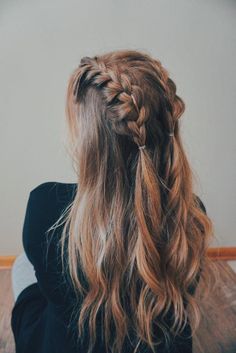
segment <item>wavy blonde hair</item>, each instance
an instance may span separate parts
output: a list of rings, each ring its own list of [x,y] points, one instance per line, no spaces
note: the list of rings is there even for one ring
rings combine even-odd
[[[162,332],[168,345],[171,336],[181,334],[191,315],[191,326],[195,332],[200,320],[199,303],[194,291],[200,279],[207,294],[212,284],[212,263],[207,255],[207,249],[213,237],[213,226],[200,199],[193,192],[193,176],[181,140],[179,129],[179,120],[185,109],[184,101],[176,94],[176,86],[159,60],[153,58],[147,53],[134,50],[119,50],[92,57],[83,57],[79,65],[71,75],[68,86],[66,112],[69,130],[69,147],[78,181],[78,187],[73,202],[68,206],[62,236],[62,259],[66,243],[69,249],[66,258],[71,280],[78,297],[83,299],[78,315],[78,334],[81,338],[84,333],[84,322],[89,321],[90,353],[96,340],[96,321],[98,313],[102,311],[102,319],[106,349],[121,353],[125,338],[132,329],[137,339],[135,353],[142,340],[155,352],[156,339]],[[86,279],[87,285],[82,282],[80,272]],[[139,149],[144,144],[146,148]]]

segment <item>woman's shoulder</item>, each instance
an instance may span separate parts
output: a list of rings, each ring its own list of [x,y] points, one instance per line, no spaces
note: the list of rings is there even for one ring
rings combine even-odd
[[[25,252],[29,260],[33,264],[37,280],[44,295],[54,301],[54,292],[57,287],[60,280],[62,279],[57,277],[58,268],[60,261],[58,265],[58,259],[60,259],[58,251],[58,246],[61,236],[63,223],[60,221],[57,227],[53,227],[60,218],[71,202],[74,194],[75,194],[76,184],[68,183],[64,183],[53,181],[49,181],[38,184],[30,191],[27,204],[23,226],[22,239]]]
[[[42,248],[41,244],[45,241],[48,229],[58,220],[73,200],[76,188],[76,184],[55,182],[44,182],[35,186],[30,192],[28,198],[23,225],[23,244],[25,251],[32,263],[34,262],[33,257],[39,254],[38,250]]]
[[[54,181],[47,181],[36,185],[30,192],[30,198],[37,199],[45,198],[49,198],[51,200],[55,199],[57,201],[65,201],[69,198],[71,198],[75,194],[77,187],[77,183],[69,183]]]

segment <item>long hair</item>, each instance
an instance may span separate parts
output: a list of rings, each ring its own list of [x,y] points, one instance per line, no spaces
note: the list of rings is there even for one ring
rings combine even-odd
[[[193,193],[193,175],[180,137],[179,120],[185,109],[184,101],[176,94],[176,86],[159,60],[153,58],[147,53],[134,50],[119,50],[92,57],[83,57],[69,79],[67,94],[66,113],[69,131],[69,147],[78,182],[78,187],[74,198],[67,210],[61,239],[62,257],[67,243],[66,261],[75,292],[82,299],[77,321],[78,335],[83,338],[86,319],[89,323],[90,353],[96,341],[96,322],[98,314],[102,312],[102,322],[104,326],[104,338],[107,351],[120,353],[126,336],[133,330],[137,338],[135,352],[141,341],[146,342],[155,353],[156,338],[162,333],[168,344],[171,335],[181,334],[191,314],[191,325],[194,332],[200,323],[199,304],[194,291],[200,278],[206,293],[211,285],[212,265],[206,251],[214,235],[212,222],[201,205],[201,200]],[[81,279],[81,273],[86,280],[86,285]]]

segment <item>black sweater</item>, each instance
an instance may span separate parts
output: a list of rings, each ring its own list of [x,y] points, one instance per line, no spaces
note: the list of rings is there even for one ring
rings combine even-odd
[[[88,351],[88,335],[83,342],[76,336],[76,315],[72,315],[74,309],[78,313],[79,303],[76,299],[69,280],[69,276],[62,276],[62,266],[58,244],[61,228],[59,226],[50,238],[46,238],[46,232],[49,228],[60,216],[75,196],[77,184],[53,182],[46,182],[39,185],[30,192],[27,204],[23,228],[23,245],[27,256],[34,267],[37,282],[24,289],[18,297],[12,311],[11,323],[16,345],[16,353],[75,353]],[[191,328],[188,323],[181,337],[174,338],[170,353],[192,353],[192,338],[185,338],[191,334]],[[93,352],[98,353],[106,353],[102,338],[101,327],[98,315],[97,330],[97,340]],[[134,350],[129,340],[126,339],[121,353],[130,353]],[[143,342],[137,353],[147,353],[151,352]],[[158,352],[167,353],[163,346],[159,348]],[[200,205],[205,212],[205,207],[198,197]],[[47,239],[50,239],[48,244]]]

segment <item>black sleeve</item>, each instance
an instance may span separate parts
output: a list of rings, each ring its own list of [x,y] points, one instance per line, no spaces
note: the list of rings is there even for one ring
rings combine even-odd
[[[33,189],[30,193],[28,199],[23,227],[23,246],[27,256],[34,268],[36,277],[40,288],[44,296],[49,300],[60,303],[60,294],[55,292],[59,287],[61,282],[60,271],[61,271],[59,259],[58,246],[60,232],[56,231],[52,234],[47,235],[47,231],[55,222],[59,217],[63,208],[64,204],[58,201],[56,183],[50,182],[46,182]]]
[[[36,187],[30,192],[27,203],[24,221],[23,226],[23,235],[22,239],[25,252],[30,261],[36,269],[41,268],[45,242],[46,238],[46,232],[48,228],[52,225],[53,219],[53,205],[52,201],[49,196],[49,187],[52,186],[51,183],[43,183]]]
[[[199,197],[200,196],[195,195],[195,197],[199,206],[203,211],[206,215],[207,214],[205,205],[204,205],[202,201]]]

